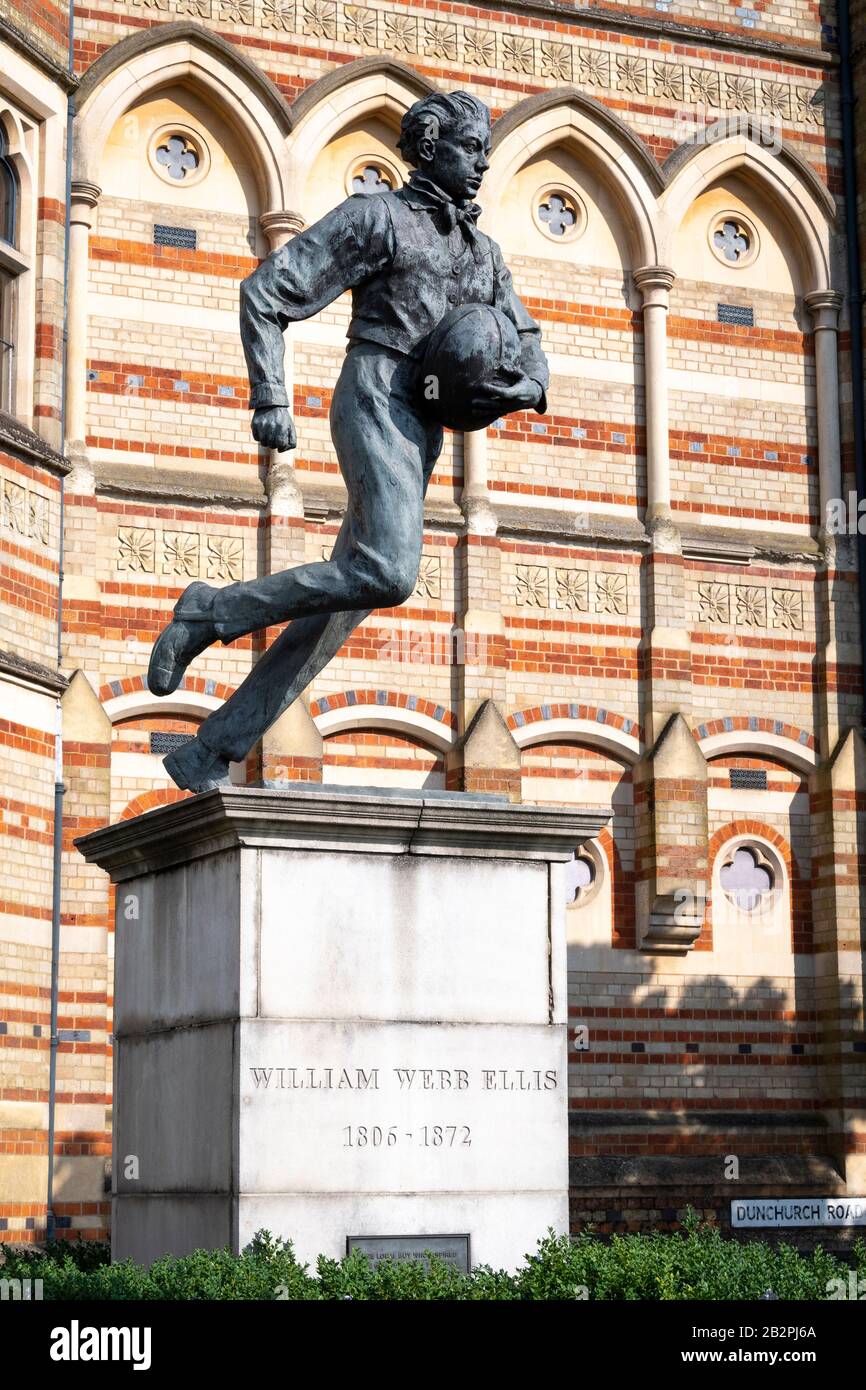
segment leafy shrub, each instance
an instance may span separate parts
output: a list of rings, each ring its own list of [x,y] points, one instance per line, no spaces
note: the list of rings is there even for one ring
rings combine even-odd
[[[431,1257],[428,1268],[419,1263],[386,1262],[374,1269],[359,1250],[340,1260],[319,1256],[314,1274],[297,1260],[291,1243],[261,1231],[238,1257],[225,1250],[195,1252],[182,1258],[164,1256],[147,1269],[128,1261],[110,1264],[106,1245],[59,1242],[44,1250],[0,1246],[1,1277],[42,1278],[45,1298],[55,1300],[414,1300],[754,1300],[770,1290],[782,1299],[826,1300],[834,1278],[847,1282],[850,1266],[819,1248],[805,1255],[784,1244],[774,1247],[760,1241],[743,1243],[723,1236],[715,1226],[702,1224],[691,1214],[677,1234],[616,1235],[605,1240],[587,1230],[574,1239],[549,1232],[514,1274],[481,1266],[464,1276],[441,1260]],[[866,1242],[857,1240],[852,1259],[859,1276],[866,1279]]]

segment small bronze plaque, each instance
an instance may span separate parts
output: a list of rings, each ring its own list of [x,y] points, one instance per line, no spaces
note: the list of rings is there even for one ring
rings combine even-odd
[[[468,1234],[451,1235],[420,1235],[346,1236],[347,1255],[356,1249],[365,1254],[373,1267],[386,1260],[419,1262],[424,1264],[425,1270],[430,1265],[426,1255],[432,1254],[462,1273],[470,1273],[470,1238]]]

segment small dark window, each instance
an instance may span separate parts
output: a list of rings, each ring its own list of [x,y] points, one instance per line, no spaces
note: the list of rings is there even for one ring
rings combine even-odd
[[[754,311],[751,306],[747,306],[717,303],[717,321],[721,323],[754,327]]]
[[[163,224],[154,224],[153,239],[155,245],[191,249],[197,249],[197,231],[192,228],[176,227]]]
[[[191,740],[192,735],[177,732],[157,731],[150,734],[150,753],[164,755],[174,752],[182,747]]]
[[[730,785],[732,789],[743,790],[768,790],[767,770],[755,769],[730,769]]]

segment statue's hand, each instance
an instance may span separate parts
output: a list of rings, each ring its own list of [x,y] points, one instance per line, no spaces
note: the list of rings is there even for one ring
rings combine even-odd
[[[537,382],[524,375],[514,384],[493,383],[485,387],[485,394],[472,401],[473,408],[481,411],[492,402],[499,402],[502,414],[533,408],[540,403],[542,396],[542,388]]]
[[[263,446],[282,452],[295,448],[297,443],[295,427],[290,411],[283,405],[257,408],[253,415],[251,427],[254,439]]]

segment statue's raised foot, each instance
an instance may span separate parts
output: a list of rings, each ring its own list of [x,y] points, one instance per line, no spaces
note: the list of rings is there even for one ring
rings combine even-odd
[[[179,685],[189,663],[218,638],[210,612],[218,588],[197,580],[187,587],[175,606],[173,620],[164,630],[154,645],[150,659],[147,677],[148,688],[155,695],[164,696],[173,692]]]
[[[203,792],[222,785],[230,785],[229,766],[225,760],[206,746],[197,736],[163,759],[163,764],[175,784],[182,789],[194,792]]]

